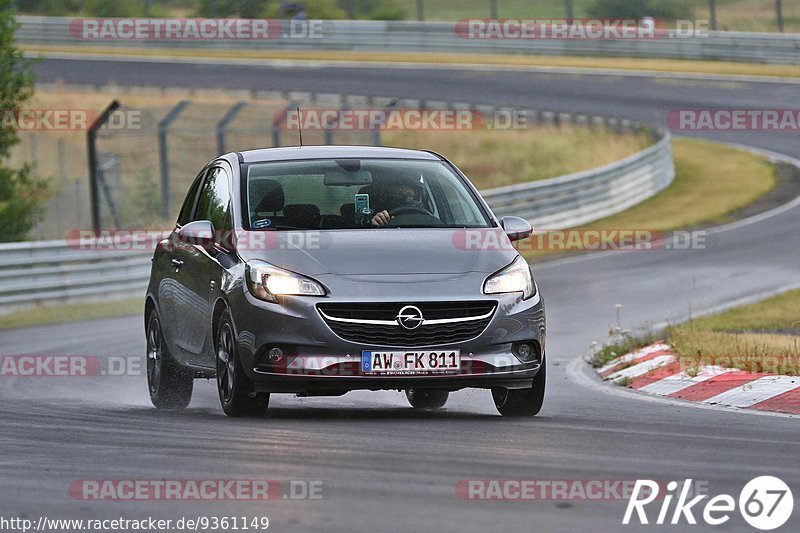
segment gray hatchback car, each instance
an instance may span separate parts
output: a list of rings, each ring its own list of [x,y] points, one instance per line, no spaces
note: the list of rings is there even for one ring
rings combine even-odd
[[[531,235],[529,222],[511,216],[498,220],[464,174],[442,156],[427,151],[351,146],[319,146],[255,150],[226,154],[206,165],[190,187],[173,232],[156,246],[146,301],[147,376],[151,400],[157,408],[184,408],[191,402],[194,378],[215,378],[223,411],[232,417],[263,414],[273,393],[291,393],[303,396],[337,396],[353,390],[402,390],[415,409],[442,408],[450,392],[469,387],[490,389],[498,411],[504,416],[533,416],[541,410],[545,389],[545,310],[529,266],[511,243]]]

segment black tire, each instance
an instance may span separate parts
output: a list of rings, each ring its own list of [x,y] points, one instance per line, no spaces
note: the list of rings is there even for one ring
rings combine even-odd
[[[449,396],[449,391],[417,389],[408,389],[405,392],[407,398],[412,407],[416,409],[439,409],[445,405]]]
[[[492,389],[492,395],[497,409],[500,414],[506,417],[531,417],[537,415],[540,411],[544,402],[546,379],[546,368],[543,364],[533,381],[533,387],[528,389],[509,389],[498,387]]]
[[[234,335],[234,330],[229,312],[225,310],[220,318],[215,343],[217,357],[216,362],[217,387],[221,405],[226,415],[232,417],[258,416],[265,414],[269,401],[269,393],[255,393],[252,382],[245,373],[240,361]]]
[[[161,328],[158,312],[154,309],[150,313],[147,320],[147,376],[149,393],[152,404],[159,409],[184,409],[189,405],[192,396],[194,379],[192,373],[176,364],[169,352]]]

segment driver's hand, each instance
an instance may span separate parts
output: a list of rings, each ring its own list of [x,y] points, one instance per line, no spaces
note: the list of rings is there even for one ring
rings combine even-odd
[[[389,222],[391,218],[387,210],[384,210],[377,213],[371,220],[371,225],[376,226],[381,226],[385,225]]]

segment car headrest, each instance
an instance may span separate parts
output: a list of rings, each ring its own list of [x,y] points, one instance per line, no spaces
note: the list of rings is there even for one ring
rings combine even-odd
[[[250,185],[250,193],[251,205],[256,204],[255,212],[275,212],[283,210],[285,202],[285,197],[282,185],[278,181],[267,179],[258,179],[252,181]]]
[[[320,209],[317,205],[311,204],[294,204],[283,207],[283,213],[287,220],[293,225],[308,228],[314,228],[318,226],[321,215]]]

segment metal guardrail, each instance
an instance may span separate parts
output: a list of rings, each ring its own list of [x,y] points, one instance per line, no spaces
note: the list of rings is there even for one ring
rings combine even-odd
[[[542,181],[508,186],[481,192],[497,216],[514,215],[528,219],[538,227],[547,230],[573,227],[618,213],[653,196],[670,185],[674,179],[675,173],[670,134],[664,131],[662,138],[654,145],[623,160],[599,168]]]
[[[84,249],[78,239],[0,244],[0,315],[22,308],[38,305],[120,299],[143,294],[149,277],[152,251],[144,248],[107,250]],[[488,190],[482,193],[497,216],[514,215],[529,218],[537,227],[550,230],[574,226],[619,212],[652,196],[668,186],[675,177],[669,132],[649,130],[658,138],[654,145],[621,161],[599,168],[560,177]],[[648,130],[645,125],[619,118],[536,111],[530,113],[537,122],[589,124],[601,125],[615,129]],[[507,112],[511,110],[487,106],[473,106],[463,103],[417,102],[422,107],[473,108],[482,113]],[[395,101],[387,98],[374,97],[374,101]]]
[[[274,33],[275,38],[250,40],[220,39],[144,40],[106,38],[93,40],[81,39],[69,31],[72,18],[20,16],[16,39],[27,45],[79,45],[83,47],[157,48],[186,47],[235,50],[272,49],[408,52],[496,53],[521,54],[622,57],[636,57],[731,61],[780,64],[800,64],[800,34],[728,32],[706,32],[699,36],[682,36],[672,29],[653,39],[466,39],[456,31],[456,23],[434,22],[340,20],[323,22],[320,32],[314,36],[296,36],[286,21],[282,21],[282,28]]]
[[[31,307],[32,305],[79,301],[121,299],[142,293],[150,274],[150,257],[153,251],[132,251],[82,250],[75,242],[53,241],[10,243],[0,243],[0,314],[5,314],[19,308]]]

